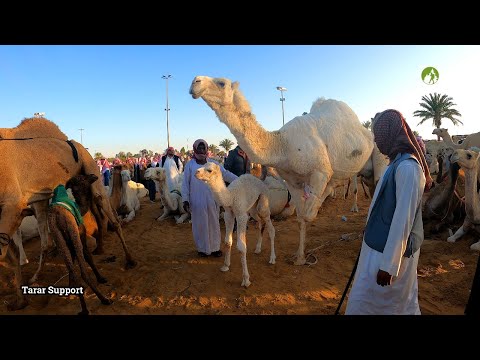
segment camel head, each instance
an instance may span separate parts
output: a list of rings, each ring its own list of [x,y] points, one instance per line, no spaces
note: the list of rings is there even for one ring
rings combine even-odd
[[[437,128],[432,131],[432,134],[439,136],[443,138],[445,137],[449,137],[449,134],[447,129],[441,128]]]
[[[207,184],[211,184],[215,183],[218,179],[223,179],[220,168],[217,164],[209,162],[203,166],[196,171],[195,176],[198,179],[205,182]]]
[[[206,76],[196,76],[192,82],[189,92],[194,99],[202,98],[209,104],[215,104],[223,106],[235,103],[234,102],[234,94],[240,84],[237,82],[231,82],[231,80],[224,78],[213,78]]]
[[[473,169],[477,167],[478,160],[479,156],[479,153],[475,151],[471,150],[468,150],[459,149],[455,150],[451,157],[450,161],[453,163],[458,163],[462,168],[469,169]]]
[[[165,170],[164,168],[156,167],[151,167],[146,169],[144,176],[145,179],[150,180],[156,180],[160,182],[166,181],[166,175]]]

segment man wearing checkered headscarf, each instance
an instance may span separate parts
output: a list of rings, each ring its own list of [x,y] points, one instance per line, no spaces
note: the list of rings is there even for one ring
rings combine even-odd
[[[424,190],[428,190],[432,182],[423,152],[401,113],[396,110],[387,110],[376,115],[372,122],[372,127],[376,144],[381,153],[388,156],[391,162],[377,185],[369,210],[357,270],[345,314],[364,314],[387,315],[402,314],[419,315],[417,269],[421,243],[423,239],[423,227],[421,206]]]

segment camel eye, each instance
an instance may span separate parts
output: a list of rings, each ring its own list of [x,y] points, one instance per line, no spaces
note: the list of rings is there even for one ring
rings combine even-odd
[[[467,154],[467,159],[471,159],[472,157],[472,155],[471,154]]]
[[[209,169],[207,171],[211,173],[213,171]]]
[[[220,81],[219,83],[218,81],[218,85],[223,88],[224,86],[225,88],[225,82]]]

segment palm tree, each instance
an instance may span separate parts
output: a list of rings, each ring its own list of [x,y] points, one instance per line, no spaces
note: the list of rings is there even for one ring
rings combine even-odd
[[[362,123],[363,126],[368,129],[371,130],[372,121],[373,119],[369,120],[368,120]]]
[[[227,153],[232,148],[234,144],[230,139],[226,138],[220,142],[219,146],[224,148]]]
[[[94,159],[104,158],[102,157],[104,157],[101,152],[96,152],[94,155]]]
[[[442,95],[435,93],[432,95],[430,92],[429,96],[423,96],[422,99],[423,103],[418,104],[424,109],[415,111],[413,115],[421,118],[422,120],[417,124],[419,125],[429,119],[433,119],[433,124],[436,128],[440,128],[442,124],[442,119],[445,118],[451,120],[454,125],[463,124],[459,119],[455,118],[455,116],[461,116],[461,114],[455,109],[451,107],[456,106],[452,101],[453,99],[446,94]],[[439,141],[441,139],[437,136]]]
[[[219,149],[215,144],[211,144],[208,146],[208,150],[213,154],[216,155],[219,150]]]

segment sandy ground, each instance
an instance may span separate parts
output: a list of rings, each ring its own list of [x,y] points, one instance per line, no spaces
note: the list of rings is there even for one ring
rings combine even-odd
[[[318,261],[314,266],[293,266],[291,259],[298,246],[298,227],[295,216],[283,221],[275,221],[277,261],[275,265],[268,264],[270,245],[265,232],[262,254],[254,254],[256,229],[253,222],[249,222],[247,258],[252,285],[247,289],[241,287],[242,273],[239,254],[234,244],[230,271],[225,273],[220,271],[224,258],[199,258],[195,249],[189,223],[176,225],[172,217],[160,223],[154,219],[161,214],[158,200],[154,205],[146,198],[141,199],[142,207],[134,220],[123,227],[128,245],[139,265],[132,270],[123,270],[124,256],[119,240],[112,232],[106,238],[105,254],[94,257],[101,273],[108,279],[108,283],[97,285],[101,292],[114,301],[112,305],[103,306],[89,288],[86,292],[86,300],[90,314],[303,314],[334,314],[353,267],[361,242],[357,236],[363,229],[370,200],[365,198],[362,193],[359,197],[359,213],[350,213],[351,199],[327,199],[316,220],[307,226],[307,251],[313,249]],[[448,235],[447,231],[433,237],[428,235],[422,247],[418,271],[420,307],[423,314],[462,315],[467,301],[478,256],[468,248],[478,238],[472,233],[453,245],[444,241]],[[5,305],[14,299],[13,272],[0,268],[0,314],[78,314],[81,305],[75,296],[61,297],[54,295],[28,296],[30,305],[20,311],[8,312]],[[69,286],[65,267],[60,256],[49,256],[38,285]],[[40,240],[34,239],[25,245],[30,262],[22,268],[25,276],[31,277],[36,268]],[[350,240],[339,240],[343,234],[352,234]],[[342,215],[347,216],[347,221],[342,221]],[[221,220],[223,241],[224,226]]]

